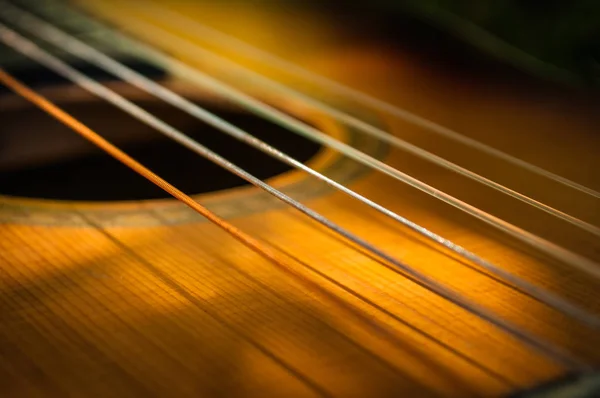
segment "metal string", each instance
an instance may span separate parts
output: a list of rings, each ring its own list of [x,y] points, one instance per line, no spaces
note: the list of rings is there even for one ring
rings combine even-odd
[[[592,368],[561,349],[535,336],[518,326],[497,316],[491,311],[453,291],[443,284],[394,258],[371,244],[347,231],[318,213],[291,198],[240,168],[231,162],[190,139],[176,129],[104,86],[74,69],[64,62],[4,25],[0,23],[0,41],[24,55],[38,62],[99,97],[104,99],[174,140],[267,192],[293,207],[316,221],[405,272],[411,280],[438,295],[484,320],[496,326],[519,340],[524,344],[569,368],[584,371]],[[191,199],[189,205],[198,207],[204,212],[203,207]],[[157,177],[161,188],[169,184]],[[232,225],[233,233],[240,233]],[[217,217],[209,212],[208,217]],[[253,242],[254,238],[248,237]]]
[[[193,35],[207,41],[209,40],[221,46],[243,54],[286,73],[323,87],[335,94],[349,98],[358,103],[381,111],[438,134],[525,169],[532,173],[543,176],[556,182],[600,199],[600,192],[570,180],[490,146],[407,110],[376,98],[368,94],[320,75],[265,50],[259,48],[217,29],[190,18],[153,0],[144,1],[143,12],[154,14],[162,20],[169,18],[173,20],[173,25],[183,30],[189,35]]]
[[[294,269],[291,263],[297,263],[317,275],[361,300],[367,300],[358,293],[323,274],[273,245],[259,239],[255,239],[219,217],[134,159],[59,107],[14,78],[0,68],[0,81],[15,92],[64,124],[111,156],[205,217],[211,222],[228,232],[236,239],[271,262],[315,293],[322,297],[367,325],[375,332],[389,339],[404,350],[410,349],[389,326],[381,324],[364,312]],[[83,213],[73,207],[72,212],[129,254],[146,265],[148,269],[186,298],[193,304],[198,304],[196,299],[166,273],[159,270],[150,262],[107,231]],[[370,305],[420,334],[499,380],[513,387],[512,382],[439,340],[373,303],[365,301]],[[323,390],[307,376],[262,345],[245,335],[238,329],[224,325],[272,359],[297,378],[313,387]],[[348,342],[395,373],[427,389],[428,387],[409,375],[402,372],[391,363],[354,339],[342,333],[327,322],[324,323]],[[223,323],[223,319],[205,306],[198,306],[219,322]],[[253,280],[282,299],[283,297],[258,280]],[[238,271],[253,279],[250,274],[239,268]],[[436,366],[433,362],[429,361],[429,365]],[[451,371],[445,374],[450,377]]]
[[[152,94],[172,105],[240,140],[280,160],[293,167],[300,169],[389,217],[418,232],[437,243],[472,261],[492,273],[510,282],[521,291],[559,311],[581,321],[594,328],[600,329],[600,319],[594,315],[582,309],[562,298],[544,289],[534,285],[512,274],[442,237],[380,205],[364,197],[352,190],[330,179],[232,124],[203,109],[168,89],[136,72],[97,50],[43,21],[28,14],[23,16],[14,14],[12,20],[37,36],[48,41],[73,54],[112,73],[135,86]]]
[[[114,145],[103,139],[98,140],[98,134],[89,129],[58,107],[15,79],[0,68],[0,81],[50,114],[92,142],[154,183],[159,186],[177,199],[189,204],[182,200],[182,196],[166,184],[160,185],[161,181],[156,179],[151,171],[145,168],[140,169],[128,155],[117,149]],[[422,329],[406,321],[394,313],[382,307],[365,296],[325,274],[299,259],[292,256],[273,244],[261,241],[262,247],[261,255],[274,262],[277,266],[282,267],[281,263],[276,262],[269,256],[265,256],[264,249],[265,245],[282,253],[292,262],[300,265],[328,283],[342,290],[388,317],[394,320],[466,362],[504,383],[514,387],[514,383],[501,374],[461,351]],[[311,281],[299,274],[294,275],[318,294],[349,313],[365,324],[375,332],[390,340],[402,349],[406,349],[405,342],[401,342],[390,326],[383,326],[360,310],[326,290],[314,285]],[[405,373],[399,372],[394,365],[350,337],[337,331],[345,339],[393,371],[406,377]],[[111,235],[96,223],[79,211],[73,209],[74,213],[85,222],[102,232],[106,232],[106,236]],[[404,305],[405,309],[409,310],[418,316],[423,317],[429,321],[435,321],[408,306]],[[141,258],[137,253],[112,237],[111,239],[135,256]],[[216,220],[208,220],[222,227]],[[185,200],[194,200],[187,195]],[[195,206],[191,206],[193,210],[198,211]],[[160,220],[162,216],[154,215]],[[328,327],[335,328],[327,323]],[[274,294],[279,294],[271,289]]]
[[[149,32],[153,32],[155,36],[161,36],[166,38],[181,50],[184,49],[192,56],[203,61],[210,59],[221,68],[235,70],[234,74],[241,74],[261,88],[267,88],[276,92],[283,93],[290,97],[299,99],[316,109],[371,136],[375,137],[392,145],[444,168],[455,172],[505,194],[578,227],[596,236],[600,236],[600,228],[507,187],[436,155],[344,112],[338,110],[275,81],[250,69],[216,54],[189,40],[176,35],[163,28],[146,22],[129,20],[129,26],[136,25]],[[275,117],[261,109],[263,104],[257,101],[252,106],[252,110],[263,115],[276,122],[286,125],[290,122],[282,121],[280,117]],[[203,81],[210,79],[208,75],[197,71]],[[32,21],[28,24],[32,26],[42,21]],[[148,11],[143,8],[142,13]]]
[[[244,106],[249,107],[261,116],[265,116],[273,120],[278,120],[281,125],[307,138],[335,149],[346,155],[383,173],[408,184],[461,210],[521,241],[543,252],[577,268],[600,280],[600,264],[570,251],[520,228],[456,198],[400,171],[388,165],[293,118],[280,111],[261,102],[235,89],[205,75],[195,69],[193,74],[188,74],[188,80],[208,87],[234,100]]]
[[[0,81],[8,87],[66,125],[117,160],[150,181],[206,218],[211,222],[227,232],[252,250],[263,256],[284,270],[290,268],[289,262],[284,261],[278,252],[220,218],[206,208],[134,159],[66,112],[15,79],[10,75],[0,68]],[[257,342],[245,335],[237,328],[226,322],[213,311],[208,310],[206,306],[198,306],[205,312],[257,349],[281,366],[321,396],[332,397],[326,390],[295,368]],[[142,262],[151,272],[193,304],[197,304],[197,300],[184,289],[134,251],[127,250],[129,254],[133,254],[137,260]],[[90,219],[77,212],[79,216],[83,216],[83,222],[92,223]],[[104,231],[96,225],[91,225],[99,231]],[[0,24],[0,36],[4,33]],[[121,248],[129,249],[121,245],[117,245]],[[114,243],[120,243],[112,239],[110,240]],[[304,279],[305,283],[310,281]]]

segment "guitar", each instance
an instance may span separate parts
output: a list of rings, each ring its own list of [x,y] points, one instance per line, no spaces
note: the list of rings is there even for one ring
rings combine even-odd
[[[598,101],[594,94],[545,82],[485,58],[454,58],[405,37],[358,36],[348,25],[308,8],[249,2],[84,1],[74,2],[20,0],[0,3],[0,117],[0,393],[4,396],[250,396],[423,397],[436,396],[593,397],[600,387],[595,371],[600,361],[600,303],[595,294],[600,276],[600,182],[597,171]]]

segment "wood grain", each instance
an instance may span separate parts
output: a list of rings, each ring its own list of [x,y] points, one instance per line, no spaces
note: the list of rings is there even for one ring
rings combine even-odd
[[[17,222],[5,219],[0,225],[0,395],[5,396],[265,396],[298,397],[497,396],[549,380],[565,371],[497,329],[445,301],[312,222],[293,209],[273,207],[228,218],[231,223],[250,235],[268,242],[291,260],[296,272],[368,316],[368,321],[306,289],[298,278],[285,273],[214,226],[201,221],[170,224],[160,209],[182,207],[173,201],[92,205],[2,198],[0,205],[22,208],[75,209],[73,217],[85,216],[78,224],[48,225],[34,218]],[[329,76],[348,83],[593,188],[600,189],[597,167],[599,110],[587,97],[531,82],[513,86],[508,78],[477,79],[450,73],[398,49],[343,41],[343,29],[267,7],[238,8],[236,13],[214,2],[176,2],[170,5]],[[326,192],[306,200],[306,204],[393,255],[549,341],[596,365],[600,362],[599,335],[490,277],[477,268],[339,193]],[[351,181],[350,188],[527,279],[562,295],[600,316],[596,282],[516,242],[431,197],[374,172]],[[600,241],[513,200],[399,151],[389,150],[385,162],[499,216],[598,261]],[[482,155],[385,115],[378,115],[394,134],[598,225],[600,221],[598,201]],[[138,15],[142,2],[83,2],[87,8],[119,25]],[[101,209],[136,208],[157,221],[152,225],[113,225],[97,222]],[[231,193],[242,205],[256,190],[244,187]],[[169,52],[193,63],[198,61],[172,47]],[[190,35],[165,20],[161,22],[179,35]],[[263,72],[282,79],[281,75],[263,68]],[[292,172],[288,178],[306,178]],[[285,83],[300,84],[289,77]]]

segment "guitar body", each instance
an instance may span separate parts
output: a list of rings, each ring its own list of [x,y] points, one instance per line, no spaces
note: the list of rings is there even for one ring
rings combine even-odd
[[[0,149],[0,368],[0,396],[101,396],[348,397],[505,396],[567,376],[571,372],[503,331],[412,281],[385,261],[371,255],[259,189],[231,180],[208,163],[194,167],[176,150],[154,170],[236,227],[276,248],[292,265],[284,271],[184,205],[109,158],[86,163],[80,159],[101,154],[76,134],[19,97],[2,92],[0,138],[9,144]],[[348,27],[306,10],[236,2],[79,1],[82,10],[140,38],[401,171],[504,220],[595,261],[600,261],[600,242],[596,236],[494,190],[353,129],[291,97],[261,89],[135,23],[141,19],[203,46],[209,43],[159,9],[166,6],[323,75],[432,120],[486,144],[599,191],[598,157],[600,116],[597,96],[550,85],[486,60],[463,65],[401,43],[402,39],[361,38]],[[291,131],[268,130],[245,111],[208,90],[193,86],[167,69],[153,77],[188,98],[239,120],[251,119],[247,128],[299,156],[304,163],[366,197],[493,262],[503,268],[600,316],[598,281],[431,196],[347,158],[332,149],[299,141]],[[600,364],[598,332],[519,292],[479,267],[299,170],[280,170],[254,153],[238,157],[270,184],[404,262],[592,366]],[[322,100],[452,162],[594,225],[600,225],[600,200],[382,112],[338,96],[240,54],[213,46],[221,55]],[[86,92],[70,85],[53,83],[38,90],[112,141],[131,149],[159,137]],[[104,82],[184,131],[194,132],[201,142],[204,124],[117,80]],[[212,142],[232,157],[246,149]],[[139,155],[151,163],[162,153],[157,149]],[[34,10],[44,18],[43,7]]]

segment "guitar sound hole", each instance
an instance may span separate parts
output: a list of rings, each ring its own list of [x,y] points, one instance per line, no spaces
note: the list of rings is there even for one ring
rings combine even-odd
[[[28,105],[2,111],[2,122],[0,126],[0,194],[21,197],[63,200],[101,201],[114,201],[171,198],[168,194],[102,151],[70,129],[35,107]],[[61,107],[179,189],[189,194],[207,193],[245,185],[247,182],[161,134],[106,102],[89,99],[85,100],[58,102]],[[215,129],[187,114],[160,101],[148,98],[136,98],[134,102],[212,150],[263,180],[291,171],[289,166]],[[198,104],[304,163],[317,154],[320,146],[261,118],[229,108],[200,103]]]

